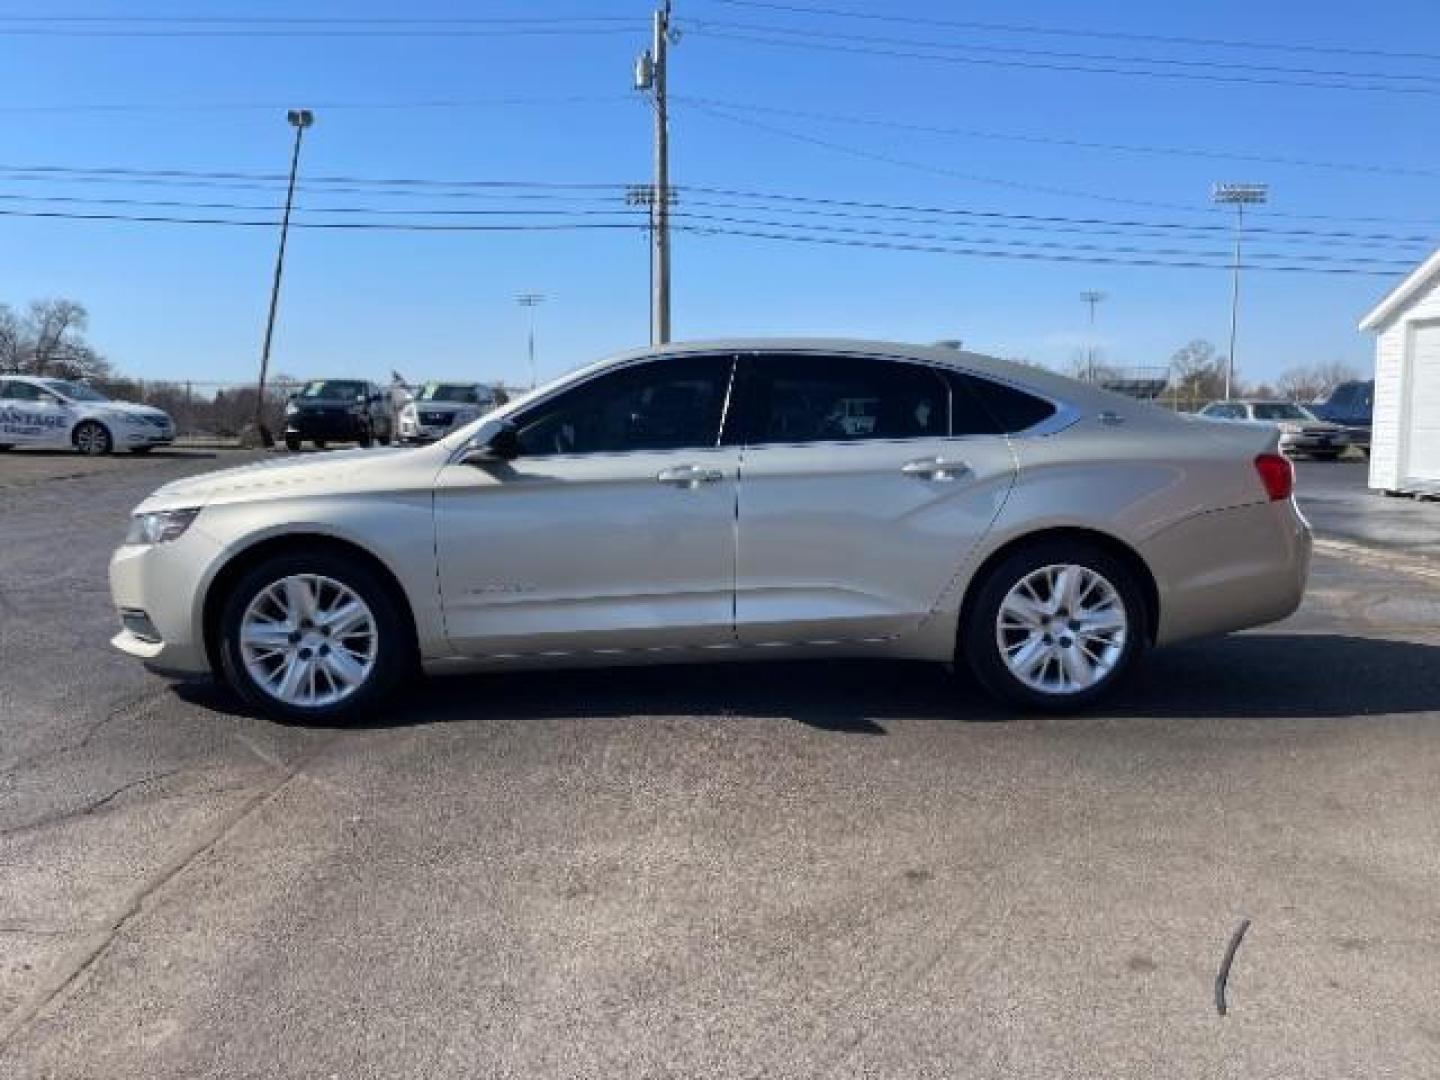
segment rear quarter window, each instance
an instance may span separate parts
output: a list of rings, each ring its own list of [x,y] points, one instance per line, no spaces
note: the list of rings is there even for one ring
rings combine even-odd
[[[977,376],[956,372],[950,374],[953,399],[953,434],[1018,433],[1033,427],[1054,415],[1057,410],[1054,404],[1033,394]],[[977,430],[964,430],[967,424]]]

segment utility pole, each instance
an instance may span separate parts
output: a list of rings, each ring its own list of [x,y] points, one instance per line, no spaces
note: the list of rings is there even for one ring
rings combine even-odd
[[[648,91],[652,100],[654,127],[654,184],[650,202],[651,224],[651,344],[656,345],[669,343],[671,335],[670,302],[670,249],[669,212],[671,201],[669,182],[667,76],[667,57],[670,34],[671,1],[664,0],[654,14],[652,46],[637,59],[635,70],[635,86],[637,90]]]
[[[1096,309],[1098,304],[1106,299],[1106,294],[1100,291],[1088,290],[1080,293],[1080,299],[1089,307],[1089,330],[1087,348],[1087,357],[1086,374],[1087,380],[1093,383],[1095,379],[1095,343]]]
[[[1234,255],[1232,269],[1232,280],[1229,347],[1225,377],[1225,400],[1232,400],[1235,371],[1235,357],[1242,262],[1242,243],[1244,219],[1244,209],[1246,205],[1261,205],[1267,202],[1269,190],[1267,183],[1215,183],[1212,190],[1212,198],[1215,203],[1225,205],[1234,205],[1236,209],[1236,224],[1234,236]]]
[[[528,359],[530,378],[530,389],[534,389],[537,384],[537,374],[535,352],[535,308],[546,300],[546,295],[537,293],[524,293],[516,296],[517,305],[529,310],[528,343]]]
[[[295,130],[295,134],[285,203],[282,217],[279,244],[270,297],[258,382],[255,421],[258,435],[266,448],[273,446],[274,440],[264,420],[264,395],[280,288],[300,152],[304,131],[313,124],[314,116],[310,110],[301,109],[288,111],[287,121]]]

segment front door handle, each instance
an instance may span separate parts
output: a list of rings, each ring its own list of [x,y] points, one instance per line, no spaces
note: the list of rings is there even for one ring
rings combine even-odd
[[[717,469],[707,469],[687,464],[667,468],[659,472],[656,477],[657,481],[663,484],[692,489],[696,488],[701,484],[718,482],[724,478],[724,473]]]
[[[901,473],[907,476],[938,482],[949,482],[969,474],[971,470],[968,464],[962,461],[953,461],[938,457],[916,459],[901,466]]]

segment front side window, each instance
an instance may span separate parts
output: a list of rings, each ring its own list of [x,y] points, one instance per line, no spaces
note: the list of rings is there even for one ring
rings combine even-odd
[[[518,443],[522,456],[609,453],[715,447],[718,442],[720,425],[734,361],[726,355],[659,359],[631,365],[590,380],[535,406],[516,419]]]
[[[755,358],[745,402],[745,439],[750,444],[793,443],[941,437],[949,434],[949,390],[938,372],[924,366],[880,359],[816,355],[770,355]]]

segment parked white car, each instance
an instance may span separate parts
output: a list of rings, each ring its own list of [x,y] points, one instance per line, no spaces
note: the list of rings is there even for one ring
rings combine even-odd
[[[104,455],[120,449],[143,454],[158,446],[169,446],[175,438],[175,425],[167,413],[153,407],[111,400],[87,385],[67,380],[16,375],[0,377],[0,451],[16,447],[72,447],[85,455]]]
[[[494,390],[482,384],[432,381],[425,383],[417,395],[400,410],[398,433],[399,440],[406,443],[429,442],[446,435],[454,428],[467,423],[493,410],[498,403]]]
[[[1208,420],[1248,423],[1276,427],[1280,433],[1280,449],[1287,454],[1307,454],[1319,460],[1336,460],[1350,443],[1350,435],[1344,426],[1320,419],[1302,405],[1288,401],[1236,399],[1210,402],[1198,414]]]

